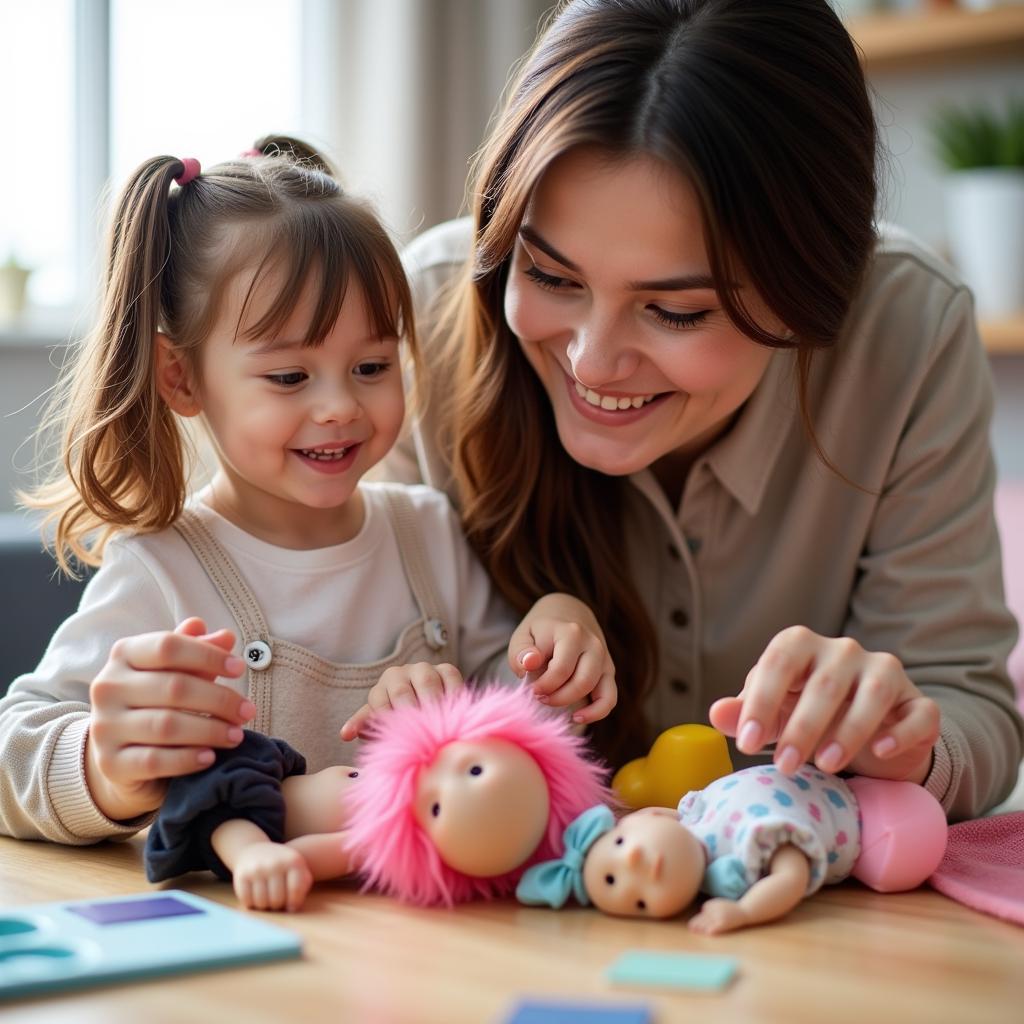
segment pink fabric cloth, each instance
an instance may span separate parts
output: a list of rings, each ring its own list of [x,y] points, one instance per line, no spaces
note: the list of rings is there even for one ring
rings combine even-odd
[[[995,501],[995,511],[1001,539],[1007,604],[1020,623],[1024,622],[1024,481],[1001,481],[996,490]],[[1009,659],[1009,673],[1017,688],[1019,706],[1024,712],[1024,627],[1022,635]]]
[[[972,908],[1017,924],[1024,925],[1024,812],[1014,812],[955,824],[949,828],[946,853],[939,867],[929,880],[929,884],[945,895]]]

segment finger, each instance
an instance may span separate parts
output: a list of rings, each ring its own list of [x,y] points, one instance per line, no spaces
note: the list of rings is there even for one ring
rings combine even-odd
[[[921,695],[904,703],[899,709],[899,717],[896,722],[883,728],[872,744],[872,754],[883,760],[890,760],[920,746],[931,748],[939,738],[941,723],[940,707],[930,698]]]
[[[580,656],[569,679],[560,687],[549,694],[546,703],[558,707],[570,705],[588,696],[597,685],[604,673],[606,661],[603,651],[595,650],[585,650]]]
[[[465,682],[460,670],[455,666],[447,663],[443,663],[436,666],[436,669],[441,679],[444,694],[447,694],[455,692],[461,689]]]
[[[207,628],[204,620],[198,617],[189,617],[184,620],[175,627],[174,632],[186,636],[201,636],[207,632]]]
[[[170,673],[141,673],[132,678],[130,684],[113,680],[99,681],[90,688],[90,695],[95,705],[101,709],[116,706],[132,709],[166,708],[214,718],[233,724],[247,722],[256,715],[256,707],[241,694],[227,686],[210,682],[185,673],[174,672]],[[115,694],[109,693],[116,688]]]
[[[870,658],[867,666],[861,674],[848,709],[837,717],[829,734],[820,744],[814,756],[815,763],[821,770],[834,773],[843,769],[870,741],[890,713],[902,689],[909,685],[901,664],[888,654]]]
[[[784,774],[791,774],[802,764],[813,758],[825,739],[848,713],[849,702],[863,683],[859,673],[864,667],[863,650],[853,641],[838,641],[839,646],[833,647],[833,656],[818,664],[808,679],[778,738],[774,761]],[[825,745],[830,759],[843,754],[835,741],[830,739]]]
[[[295,912],[301,909],[311,884],[311,875],[308,869],[297,865],[287,871],[287,908],[289,912]]]
[[[268,909],[284,909],[287,904],[287,892],[286,877],[287,873],[276,869],[271,871],[266,883],[268,905]]]
[[[116,642],[111,650],[111,657],[137,670],[185,672],[212,680],[219,676],[238,677],[246,670],[242,660],[214,644],[189,636],[168,632],[160,632],[125,638]]]
[[[521,678],[525,671],[529,671],[533,667],[540,667],[525,664],[522,660],[523,655],[536,650],[534,635],[529,620],[523,620],[514,631],[508,645],[508,662],[513,672]]]
[[[254,909],[253,897],[251,880],[246,876],[236,875],[234,879],[234,889],[239,902],[247,909]]]
[[[743,706],[743,700],[739,697],[726,697],[713,702],[709,709],[709,721],[714,728],[725,736],[735,737],[738,729],[738,724]]]
[[[346,742],[353,741],[362,735],[364,730],[373,716],[373,710],[369,704],[365,704],[345,722],[340,731],[341,739]]]
[[[255,909],[260,910],[264,910],[268,909],[268,898],[266,880],[261,876],[257,876],[251,879],[250,888],[252,901],[251,906]]]
[[[516,647],[510,644],[509,653],[509,663],[514,673],[521,678],[527,673],[535,672],[543,668],[545,659],[542,653],[532,644],[520,650],[515,654]]]
[[[602,675],[596,687],[590,693],[591,703],[573,713],[573,721],[582,724],[589,724],[603,719],[614,709],[618,699],[618,694],[613,672],[609,672]]]
[[[791,627],[775,635],[746,679],[743,708],[738,725],[736,746],[742,753],[755,754],[778,734],[779,715],[783,700],[790,687],[801,684],[812,667],[821,638],[804,627]]]
[[[541,637],[537,646],[543,653],[546,647],[550,652],[543,672],[538,675],[534,685],[534,691],[539,696],[549,696],[566,683],[574,674],[578,662],[583,654],[589,647],[586,641],[590,638],[577,623],[565,623],[560,625],[551,645],[547,646]]]
[[[185,712],[160,708],[147,708],[125,712],[112,733],[119,746],[136,745],[162,747],[196,747],[231,748],[237,746],[244,737],[244,730],[238,725],[227,723],[219,719]]]
[[[136,745],[124,747],[110,758],[109,769],[104,772],[111,780],[120,784],[133,784],[158,779],[179,777],[203,770],[215,761],[215,753],[211,748],[191,747],[180,748]]]

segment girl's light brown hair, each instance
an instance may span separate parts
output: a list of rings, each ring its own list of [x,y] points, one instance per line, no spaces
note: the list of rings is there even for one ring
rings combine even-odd
[[[605,630],[617,671],[621,703],[592,733],[599,748],[614,764],[643,752],[650,741],[642,706],[657,671],[657,636],[628,569],[626,480],[601,475],[574,462],[559,442],[549,401],[503,317],[503,298],[513,245],[532,191],[551,162],[577,145],[600,146],[612,159],[647,154],[683,171],[697,192],[715,285],[726,313],[748,337],[767,346],[796,348],[801,414],[811,442],[830,466],[814,435],[806,389],[813,351],[834,344],[865,269],[874,239],[876,133],[859,60],[848,34],[825,0],[571,0],[560,5],[551,23],[521,65],[478,161],[473,196],[476,231],[471,265],[443,318],[439,336],[456,382],[442,413],[451,435],[453,469],[468,535],[502,592],[522,611],[544,591],[572,592],[592,607]],[[746,277],[792,335],[775,336],[754,322],[732,283]]]
[[[243,332],[248,337],[272,337],[285,325],[305,287],[314,281],[314,312],[305,337],[308,345],[321,345],[336,320],[353,276],[364,294],[374,330],[382,337],[404,337],[415,367],[417,354],[409,286],[395,248],[369,205],[344,193],[327,161],[306,145],[289,137],[267,136],[253,147],[262,153],[219,164],[178,188],[173,181],[184,169],[180,159],[166,155],[147,160],[132,175],[116,203],[109,236],[102,310],[98,325],[71,354],[40,432],[43,442],[54,439],[61,455],[44,482],[21,498],[26,506],[47,511],[43,526],[52,534],[57,562],[69,574],[76,564],[98,565],[111,534],[123,530],[140,533],[165,529],[179,517],[187,496],[188,444],[181,422],[158,395],[155,372],[157,331],[164,332],[197,371],[199,350],[217,319],[227,283],[243,271],[253,276],[238,324],[239,330],[254,292],[268,286],[277,290],[260,319]]]

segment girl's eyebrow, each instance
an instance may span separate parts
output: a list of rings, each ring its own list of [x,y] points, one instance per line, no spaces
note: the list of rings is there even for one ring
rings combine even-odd
[[[698,290],[715,290],[715,282],[709,273],[700,272],[662,279],[633,281],[627,283],[627,289],[634,291],[675,291]],[[541,236],[535,229],[526,224],[521,224],[518,233],[523,240],[532,244],[568,269],[576,273],[582,273],[580,266],[561,253]]]

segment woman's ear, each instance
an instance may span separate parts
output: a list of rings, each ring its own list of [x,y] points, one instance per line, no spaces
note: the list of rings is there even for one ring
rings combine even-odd
[[[192,372],[184,353],[169,337],[159,331],[156,335],[156,383],[159,394],[172,410],[183,417],[192,417],[201,412],[201,405]]]

